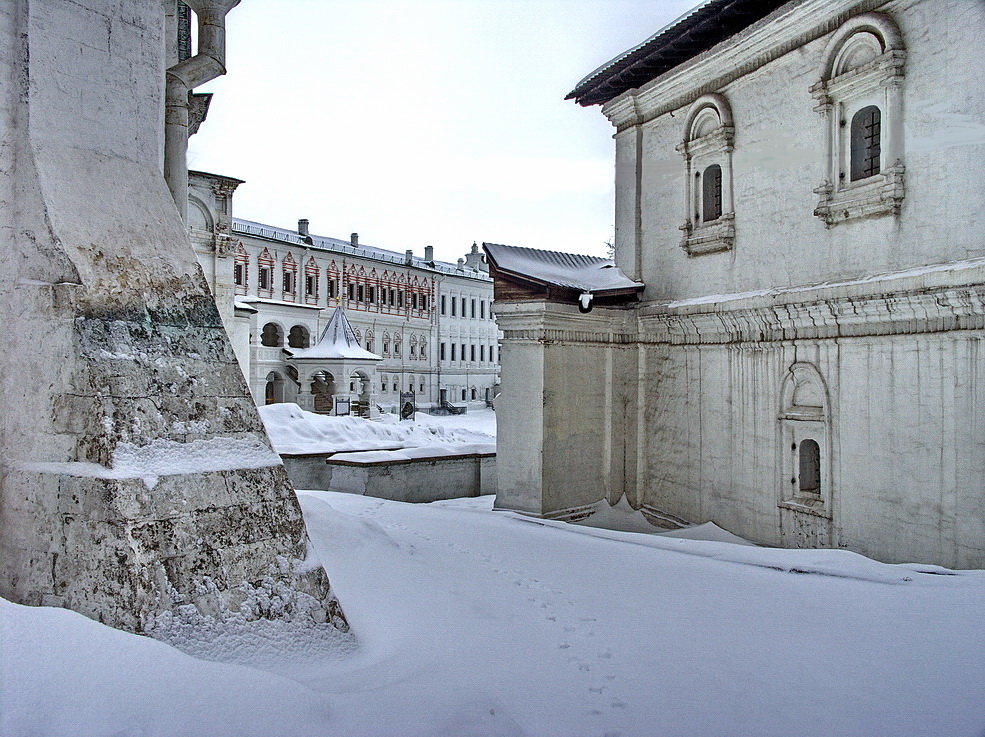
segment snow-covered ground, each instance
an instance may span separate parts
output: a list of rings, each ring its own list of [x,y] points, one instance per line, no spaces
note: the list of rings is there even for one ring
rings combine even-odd
[[[266,653],[261,666],[201,661],[155,641],[111,630],[65,610],[0,605],[0,735],[307,737],[650,736],[980,737],[985,731],[985,572],[949,572],[934,567],[884,565],[844,551],[787,551],[746,546],[715,527],[667,536],[546,522],[491,510],[492,497],[415,505],[331,492],[300,492],[309,532],[351,623],[358,645],[305,647],[305,634],[296,632],[279,657]],[[599,512],[611,528],[637,523],[623,505]],[[250,660],[228,641],[227,659]]]
[[[496,421],[494,412],[482,406],[471,405],[466,415],[450,416],[432,416],[422,412],[416,413],[414,421],[400,421],[396,415],[385,414],[376,422],[352,416],[338,417],[316,414],[302,410],[297,404],[279,403],[260,408],[260,414],[275,449],[278,453],[295,454],[438,447],[452,450],[458,446],[490,445],[495,443]]]

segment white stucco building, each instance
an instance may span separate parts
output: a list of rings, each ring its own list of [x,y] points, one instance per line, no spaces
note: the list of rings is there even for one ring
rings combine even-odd
[[[196,252],[217,301],[239,361],[257,404],[290,401],[312,411],[333,412],[335,399],[347,399],[369,408],[396,409],[402,392],[414,391],[418,405],[492,400],[498,382],[499,334],[492,313],[492,283],[484,257],[476,245],[455,264],[435,260],[430,246],[419,256],[362,245],[354,232],[347,241],[310,234],[307,220],[300,220],[295,231],[231,217],[233,193],[242,180],[201,172],[190,172],[189,227]],[[382,359],[355,372],[323,366],[306,373],[290,351],[312,346],[339,307],[343,308],[361,347]]]
[[[562,273],[537,281],[504,250],[502,274],[490,249],[497,292],[496,312],[504,335],[497,506],[570,519],[601,497],[627,499],[657,523],[711,521],[767,545],[846,548],[888,561],[916,560],[960,567],[985,567],[985,242],[978,218],[985,190],[985,58],[981,53],[985,4],[960,0],[792,0],[711,0],[582,80],[570,96],[583,105],[599,105],[616,130],[615,264],[642,290],[597,300],[588,314],[576,304],[594,285],[565,283]]]

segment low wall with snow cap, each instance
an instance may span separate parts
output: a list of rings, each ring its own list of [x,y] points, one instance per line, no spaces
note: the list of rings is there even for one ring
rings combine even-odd
[[[284,456],[284,464],[296,488],[339,491],[410,503],[424,503],[455,498],[479,496],[496,493],[496,461],[495,444],[460,445],[454,448],[430,447],[339,453],[331,455],[312,455]]]

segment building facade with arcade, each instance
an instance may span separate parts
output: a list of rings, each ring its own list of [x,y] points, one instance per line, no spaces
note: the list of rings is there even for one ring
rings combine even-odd
[[[217,303],[245,377],[257,403],[294,402],[311,411],[332,412],[337,398],[387,410],[397,409],[401,393],[413,392],[418,406],[492,401],[498,384],[499,334],[490,308],[494,292],[485,259],[475,244],[456,264],[435,260],[430,245],[419,256],[408,250],[402,253],[361,244],[355,232],[347,240],[313,235],[305,218],[293,230],[232,217],[232,197],[241,180],[203,172],[190,172],[189,229],[196,252]],[[371,368],[336,376],[324,368],[316,379],[305,375],[291,352],[316,346],[335,312],[341,308],[361,349],[378,357]]]

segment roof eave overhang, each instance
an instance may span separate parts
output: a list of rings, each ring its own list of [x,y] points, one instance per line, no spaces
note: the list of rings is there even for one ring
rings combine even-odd
[[[608,62],[580,82],[566,97],[585,107],[609,102],[630,90],[636,89],[723,42],[769,15],[790,0],[711,0],[638,46]]]
[[[637,294],[645,289],[645,285],[639,284],[632,286],[612,288],[593,289],[539,279],[535,277],[518,272],[503,269],[497,266],[496,271],[497,275],[505,277],[536,286],[567,290],[578,293],[589,293],[599,297],[603,297]]]

